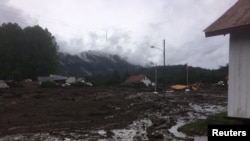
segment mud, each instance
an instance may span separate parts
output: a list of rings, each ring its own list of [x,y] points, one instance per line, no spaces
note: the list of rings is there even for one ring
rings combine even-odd
[[[133,140],[194,140],[195,137],[190,137],[178,131],[178,127],[184,124],[199,118],[205,118],[209,115],[218,112],[226,110],[227,100],[227,91],[220,92],[204,91],[189,94],[180,92],[176,93],[161,93],[155,94],[146,90],[140,89],[107,87],[105,88],[80,88],[76,89],[70,88],[43,89],[39,88],[29,89],[22,88],[12,89],[0,89],[0,141],[11,140],[39,140],[43,141],[58,140],[56,141],[65,140],[71,141],[76,140],[96,140],[103,141],[122,140],[126,141]]]

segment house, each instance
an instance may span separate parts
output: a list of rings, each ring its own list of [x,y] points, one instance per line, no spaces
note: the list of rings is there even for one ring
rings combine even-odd
[[[48,76],[44,76],[38,77],[38,81],[41,83],[51,81],[49,82],[54,82],[60,84],[65,84],[67,79],[67,77],[56,75],[50,75]]]
[[[86,86],[92,86],[94,85],[90,82],[85,81],[83,78],[69,77],[62,76],[58,75],[51,75],[47,76],[44,76],[38,77],[38,81],[40,84],[44,82],[51,81],[49,82],[54,82],[61,85],[62,86],[68,86],[72,83],[79,82],[86,84]]]
[[[249,91],[250,85],[250,64],[249,66],[250,58],[250,16],[250,0],[238,0],[234,5],[212,24],[204,30],[206,38],[212,36],[230,34],[229,49],[229,66],[228,87],[228,117],[244,119],[250,119],[250,95]]]
[[[39,84],[40,83],[46,82],[48,81],[57,83],[62,85],[64,84],[68,84],[76,82],[76,78],[74,77],[68,77],[57,75],[52,75],[52,74],[48,76],[44,76],[38,77]]]
[[[76,81],[76,78],[74,77],[68,77],[66,80],[67,85],[68,84],[77,82]]]
[[[124,85],[133,85],[131,86],[135,85],[133,86],[137,85],[137,86],[142,84],[146,86],[148,86],[152,85],[152,83],[146,76],[141,74],[142,75],[138,75],[130,76],[124,83]]]

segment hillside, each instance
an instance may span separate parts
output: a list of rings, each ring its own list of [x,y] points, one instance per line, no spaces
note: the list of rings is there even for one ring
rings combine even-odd
[[[96,75],[107,75],[113,73],[114,71],[123,72],[134,70],[135,70],[141,67],[136,65],[131,64],[124,59],[116,55],[108,54],[102,52],[92,51],[86,51],[88,52],[83,52],[78,55],[72,55],[63,53],[59,53],[59,61],[60,59],[59,70],[60,74],[66,75],[81,76],[88,76],[90,77]]]

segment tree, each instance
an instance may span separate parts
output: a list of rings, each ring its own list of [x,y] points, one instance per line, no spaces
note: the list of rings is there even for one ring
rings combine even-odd
[[[55,40],[55,39],[47,29],[43,30],[42,28],[38,26],[33,26],[35,27],[28,27],[24,29],[24,33],[26,34],[26,41],[28,45],[27,56],[25,59],[30,63],[26,64],[29,66],[30,70],[30,77],[34,79],[35,78],[39,75],[48,75],[48,74],[56,72],[58,58],[57,54],[58,46]]]
[[[21,69],[20,67],[24,60],[20,59],[23,45],[22,46],[24,37],[23,35],[23,31],[17,24],[13,24],[9,23],[7,24],[2,24],[2,26],[0,28],[0,74],[0,78],[3,79],[9,79],[18,78],[20,77]]]
[[[55,39],[47,29],[43,29],[39,26],[29,27],[22,29],[18,24],[14,23],[4,23],[0,28],[0,79],[10,79],[19,80],[23,79],[28,78],[36,79],[38,75],[46,75],[52,73],[56,71],[58,59],[57,58],[57,53],[58,47]]]

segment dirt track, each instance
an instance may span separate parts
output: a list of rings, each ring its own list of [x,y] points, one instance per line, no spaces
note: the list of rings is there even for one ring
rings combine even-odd
[[[70,88],[43,89],[39,88],[35,89],[28,89],[20,88],[16,89],[0,89],[0,140],[11,140],[15,139],[32,140],[62,140],[66,139],[73,140],[120,140],[124,139],[143,140],[164,140],[176,138],[190,141],[190,137],[176,136],[169,130],[180,121],[187,122],[194,119],[202,117],[217,111],[224,110],[227,104],[227,97],[226,92],[220,93],[208,93],[208,92],[189,94],[179,93],[168,93],[163,96],[163,94],[155,94],[141,90],[128,88],[80,88],[76,89]]]

